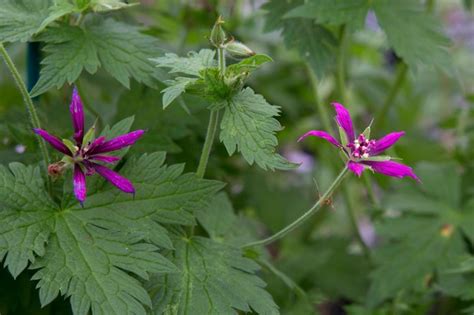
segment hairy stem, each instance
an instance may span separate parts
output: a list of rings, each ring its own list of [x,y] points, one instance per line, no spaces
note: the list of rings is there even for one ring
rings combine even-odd
[[[216,134],[219,117],[219,110],[212,110],[210,114],[209,122],[205,141],[196,174],[199,178],[203,178],[207,167],[208,161],[214,140]]]
[[[30,121],[33,128],[41,128],[40,121],[35,107],[24,82],[16,67],[2,43],[0,43],[0,52],[6,64],[12,75],[17,86],[21,93],[28,112]],[[41,137],[37,136],[38,141],[41,152],[46,166],[51,163],[50,159],[49,154],[44,141]],[[51,184],[48,177],[47,185],[49,189]]]
[[[282,238],[300,226],[318,211],[324,204],[324,202],[330,198],[338,186],[340,185],[348,171],[347,167],[344,168],[333,182],[328,189],[314,205],[301,216],[292,223],[273,235],[265,239],[249,243],[241,247],[245,248],[262,245],[267,245],[276,241]]]
[[[203,178],[205,174],[210,154],[216,133],[217,133],[217,127],[219,119],[219,110],[211,110],[205,141],[202,151],[197,170],[196,174],[199,178]],[[217,48],[218,56],[218,63],[221,76],[224,77],[226,69],[225,54],[224,48],[220,47]]]

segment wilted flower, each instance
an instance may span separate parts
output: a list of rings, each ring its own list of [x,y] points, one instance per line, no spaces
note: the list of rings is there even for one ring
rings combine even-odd
[[[144,130],[137,130],[106,141],[104,136],[95,139],[95,128],[93,127],[86,133],[84,133],[84,118],[83,105],[76,89],[74,89],[70,106],[70,110],[74,131],[74,143],[69,140],[62,140],[41,129],[34,129],[34,132],[39,135],[51,145],[54,149],[66,155],[61,161],[48,168],[50,175],[56,175],[61,173],[65,167],[73,167],[73,176],[74,194],[81,204],[86,200],[86,177],[97,173],[119,189],[127,193],[134,193],[135,189],[130,181],[99,163],[115,163],[121,159],[115,156],[103,155],[106,153],[119,150],[125,147],[132,145],[144,134]],[[59,170],[57,166],[61,166]]]
[[[378,140],[370,140],[370,126],[356,138],[352,120],[348,111],[345,107],[338,103],[333,103],[336,113],[336,121],[339,127],[341,139],[341,143],[337,141],[334,137],[325,131],[315,130],[309,131],[297,140],[300,141],[309,136],[315,136],[326,140],[335,146],[341,149],[346,160],[348,169],[360,177],[363,171],[366,169],[389,176],[400,178],[407,176],[419,181],[419,180],[410,167],[400,163],[392,161],[390,156],[379,155],[384,151],[397,142],[400,137],[404,135],[404,131],[390,133],[384,137]]]

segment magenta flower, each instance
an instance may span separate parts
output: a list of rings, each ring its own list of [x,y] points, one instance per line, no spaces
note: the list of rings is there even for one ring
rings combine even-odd
[[[334,137],[325,131],[315,130],[311,130],[298,139],[299,142],[309,136],[315,136],[326,140],[341,150],[347,159],[347,168],[359,177],[366,168],[378,173],[393,177],[402,178],[407,176],[419,181],[418,177],[414,173],[411,168],[403,164],[392,161],[390,156],[379,155],[384,151],[397,142],[400,137],[404,135],[404,131],[390,133],[384,137],[378,140],[370,140],[370,126],[361,134],[355,138],[355,133],[351,117],[347,109],[339,103],[333,103],[336,113],[335,118],[340,130],[341,142],[337,141]]]
[[[110,169],[99,163],[115,163],[121,158],[103,154],[119,150],[125,147],[132,145],[144,134],[144,130],[137,130],[117,137],[107,141],[104,136],[94,139],[94,127],[90,129],[87,133],[84,133],[84,115],[82,102],[76,89],[74,89],[70,106],[70,110],[74,131],[73,137],[75,144],[69,140],[62,140],[41,129],[34,129],[34,132],[39,135],[51,145],[55,149],[66,156],[59,162],[49,166],[50,174],[55,175],[60,174],[65,168],[70,167],[73,169],[73,183],[75,196],[82,205],[86,198],[86,176],[90,176],[97,173],[103,177],[112,184],[124,192],[134,194],[135,190],[131,182]]]

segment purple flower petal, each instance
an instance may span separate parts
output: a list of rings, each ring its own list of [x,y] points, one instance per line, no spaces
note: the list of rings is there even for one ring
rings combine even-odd
[[[46,141],[55,149],[60,152],[67,155],[72,156],[72,154],[68,147],[58,138],[49,134],[49,133],[42,129],[36,128],[34,129],[33,129],[36,134],[40,136]]]
[[[299,142],[303,140],[307,137],[309,136],[313,136],[321,138],[326,140],[332,144],[337,147],[341,147],[341,145],[333,136],[328,133],[324,131],[314,130],[312,130],[306,133],[298,139],[298,143]]]
[[[376,155],[381,153],[390,147],[397,142],[399,138],[403,136],[406,133],[403,131],[399,132],[396,132],[390,133],[375,142],[374,146],[370,149],[370,154],[372,155]]]
[[[94,140],[88,148],[88,152],[93,152],[94,149],[98,146],[105,142],[106,138],[103,136],[100,137]]]
[[[83,105],[76,87],[73,90],[72,98],[70,106],[70,111],[74,129],[74,138],[78,146],[81,146],[82,144],[84,133],[84,118]]]
[[[94,155],[89,158],[91,160],[99,161],[107,163],[114,163],[120,160],[122,158],[114,156],[98,155]]]
[[[350,171],[351,171],[359,177],[360,177],[362,173],[365,169],[365,167],[361,164],[353,161],[349,161],[347,166]]]
[[[122,191],[128,193],[135,193],[135,190],[131,182],[117,173],[111,170],[104,166],[97,164],[93,163],[89,163],[95,170],[98,173],[108,181]]]
[[[81,204],[85,201],[86,197],[86,177],[80,166],[76,164],[74,167],[73,183],[74,187],[74,193],[76,198]]]
[[[342,105],[338,103],[333,102],[332,105],[334,106],[336,113],[336,120],[339,125],[345,132],[349,141],[349,142],[353,142],[355,138],[355,135],[352,120],[349,111]]]
[[[420,182],[419,178],[415,175],[411,168],[403,164],[392,161],[365,161],[361,163],[369,166],[376,172],[385,175],[400,178],[406,177],[410,177],[414,179],[419,182]]]
[[[92,154],[104,153],[118,150],[128,146],[132,145],[144,134],[145,130],[137,130],[127,134],[119,136],[96,146],[94,149],[89,151],[91,155]]]

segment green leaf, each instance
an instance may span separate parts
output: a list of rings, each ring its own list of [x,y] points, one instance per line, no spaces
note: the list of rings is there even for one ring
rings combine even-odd
[[[0,0],[0,42],[5,42],[26,41],[41,28],[43,22],[50,14],[49,8],[52,2],[48,0]]]
[[[33,278],[37,281],[42,305],[46,305],[60,294],[70,297],[74,314],[87,314],[90,308],[94,314],[146,314],[144,306],[151,306],[150,298],[140,282],[133,275],[148,279],[150,273],[159,274],[177,272],[176,266],[158,252],[159,248],[172,248],[173,246],[166,230],[160,223],[194,224],[191,212],[205,206],[212,195],[223,186],[218,182],[198,179],[192,174],[181,175],[184,166],[164,166],[165,153],[154,153],[129,160],[119,172],[130,179],[136,188],[135,198],[119,191],[109,183],[99,192],[89,195],[83,207],[76,203],[60,210],[47,196],[38,168],[26,167],[20,164],[11,164],[11,173],[4,167],[0,167],[0,214],[2,222],[8,222],[0,227],[0,257],[6,255],[6,263],[14,276],[24,269],[29,262],[33,262],[32,269],[38,269]]]
[[[205,69],[215,66],[215,59],[214,61],[215,52],[214,50],[206,49],[201,49],[198,53],[194,52],[189,52],[187,57],[180,57],[173,53],[166,53],[165,56],[151,59],[150,60],[156,63],[157,67],[166,68],[170,68],[169,73],[177,73],[186,74],[194,76],[200,77],[200,72]]]
[[[177,77],[175,80],[171,80],[167,82],[169,86],[161,91],[162,94],[163,92],[163,107],[164,109],[168,107],[173,101],[183,93],[185,92],[187,86],[197,81],[196,80],[196,79],[180,77]]]
[[[237,63],[230,65],[226,68],[226,75],[229,73],[233,75],[236,75],[244,73],[253,71],[257,69],[264,64],[270,62],[274,61],[273,60],[272,58],[266,55],[262,54],[259,54],[252,56],[241,61]]]
[[[272,299],[271,295],[264,290],[265,283],[254,274],[260,269],[257,263],[243,256],[239,249],[197,236],[190,239],[180,239],[175,242],[175,251],[171,259],[179,268],[181,272],[163,277],[156,277],[149,282],[148,287],[152,297],[154,314],[207,314],[211,315],[236,314],[240,311],[247,312],[254,311],[258,314],[279,314],[278,308]]]
[[[408,0],[393,1],[389,0],[373,1],[372,5],[380,25],[386,33],[389,42],[393,47],[396,53],[405,60],[410,67],[416,70],[420,65],[437,66],[448,72],[452,72],[451,58],[448,49],[450,42],[447,37],[443,34],[441,23],[427,13],[425,11],[419,2]]]
[[[315,1],[310,1],[289,11],[285,16],[285,18],[304,18],[315,19],[317,23],[324,24],[329,24],[336,25],[347,24],[355,28],[360,28],[364,26],[366,16],[370,7],[368,0],[319,0]]]
[[[98,12],[104,12],[117,10],[134,6],[139,5],[139,3],[132,3],[124,2],[120,0],[91,0],[90,5],[93,11]]]
[[[225,109],[225,113],[221,122],[221,128],[220,139],[224,144],[230,156],[234,154],[236,150],[242,153],[245,160],[251,165],[255,162],[259,166],[264,169],[281,169],[285,170],[297,167],[275,152],[278,142],[274,132],[282,129],[281,125],[274,117],[279,115],[279,108],[269,104],[266,101],[261,95],[255,94],[251,88],[246,88],[233,97]]]
[[[303,60],[307,61],[315,73],[321,78],[334,62],[336,53],[337,41],[331,32],[321,25],[316,24],[313,20],[302,18],[295,18],[283,19],[283,16],[289,11],[302,3],[302,1],[286,1],[274,0],[262,7],[268,12],[266,18],[266,30],[271,30],[283,28],[282,34],[284,39],[285,45],[290,49],[296,49]]]
[[[34,97],[41,94],[53,87],[60,88],[66,83],[72,84],[84,70],[92,74],[96,72],[99,67],[103,68],[123,85],[128,88],[130,84],[130,78],[151,86],[155,86],[155,80],[160,77],[149,57],[156,53],[157,47],[157,42],[154,38],[140,33],[137,28],[111,19],[104,20],[97,19],[87,22],[84,28],[63,25],[49,30],[38,38],[48,43],[43,50],[49,54],[42,62],[43,66],[40,78],[31,93]]]
[[[0,219],[2,223],[0,226],[0,261],[6,255],[5,264],[8,268],[11,274],[16,277],[26,268],[29,262],[35,262],[35,255],[44,255],[46,243],[51,232],[55,214],[58,208],[48,196],[44,193],[45,187],[38,168],[28,167],[18,163],[11,163],[9,169],[0,165]]]

